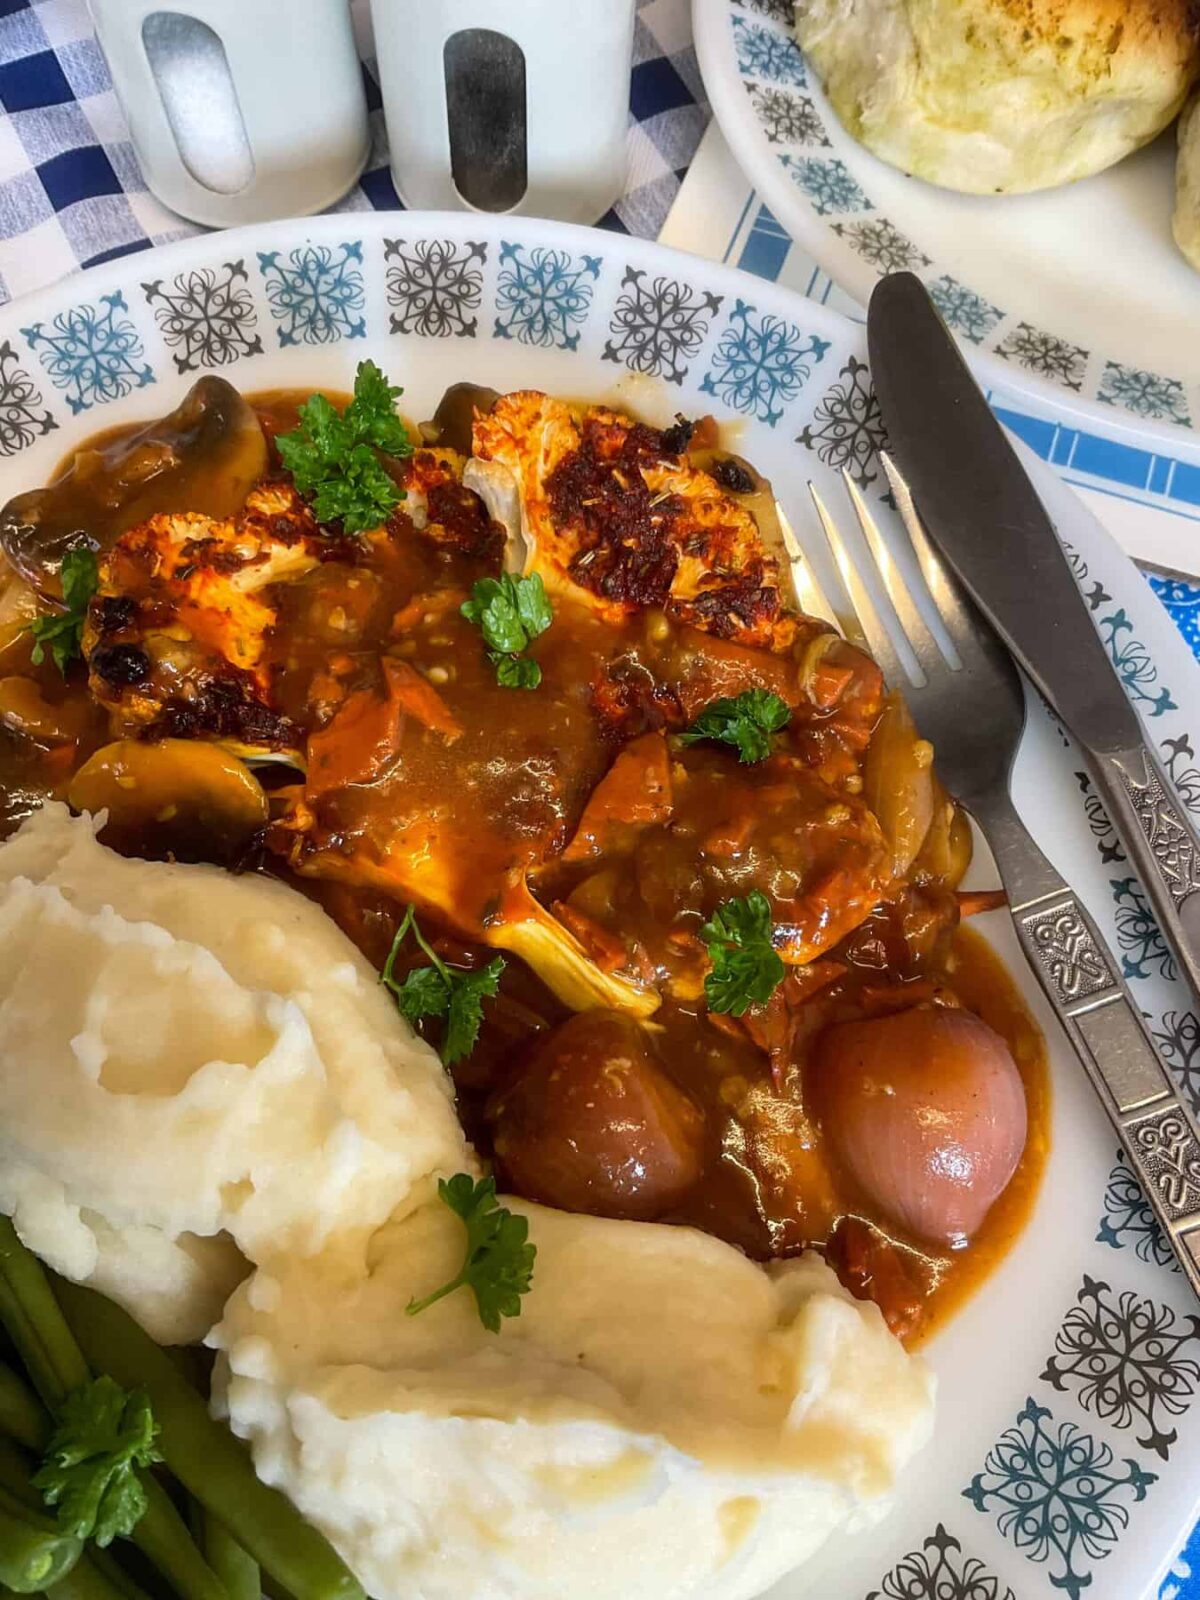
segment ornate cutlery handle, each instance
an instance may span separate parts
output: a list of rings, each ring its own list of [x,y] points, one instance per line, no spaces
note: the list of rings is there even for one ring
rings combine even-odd
[[[1094,754],[1089,761],[1098,790],[1129,853],[1132,862],[1152,904],[1156,919],[1177,955],[1196,996],[1200,999],[1200,836],[1176,798],[1165,775],[1145,744],[1113,754]]]
[[[988,805],[976,808],[1009,895],[1012,918],[1025,955],[1104,1106],[1160,1224],[1195,1292],[1200,1296],[1200,1134],[1154,1046],[1145,1023],[1088,913],[1034,842],[1005,795],[1003,805],[990,796]]]

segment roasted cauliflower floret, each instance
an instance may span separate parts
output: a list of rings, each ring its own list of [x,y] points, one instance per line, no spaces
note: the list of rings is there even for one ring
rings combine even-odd
[[[193,513],[158,514],[126,532],[101,560],[99,589],[91,605],[83,638],[93,695],[111,712],[114,733],[216,738],[243,751],[277,751],[296,744],[296,735],[273,705],[267,645],[277,616],[271,588],[298,578],[317,565],[328,545],[302,500],[289,485],[268,482],[252,489],[240,514],[224,521]]]
[[[661,607],[673,619],[748,645],[786,649],[796,636],[796,619],[784,613],[779,563],[749,509],[688,457],[668,450],[662,433],[605,408],[591,408],[578,415],[566,403],[532,390],[502,396],[474,425],[474,457],[465,467],[464,482],[477,491],[510,534],[506,563],[512,570],[540,572],[547,587],[585,598],[608,620],[619,621],[641,607]]]
[[[444,447],[430,447],[417,450],[406,462],[404,478],[405,500],[401,508],[412,520],[414,527],[441,549],[470,557],[500,559],[505,539],[505,529],[490,518],[478,495],[462,483],[466,459],[455,450]]]

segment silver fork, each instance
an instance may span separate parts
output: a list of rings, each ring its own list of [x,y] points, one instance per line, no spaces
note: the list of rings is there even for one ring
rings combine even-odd
[[[1012,805],[1009,779],[1026,718],[1023,686],[1007,651],[952,578],[924,532],[907,486],[890,459],[883,462],[926,587],[957,660],[953,662],[931,629],[865,502],[847,474],[844,481],[875,572],[895,614],[898,630],[883,622],[851,549],[812,484],[809,489],[864,643],[879,664],[890,687],[902,692],[921,735],[933,744],[941,781],[980,826],[992,849],[1024,953],[1107,1112],[1193,1290],[1200,1296],[1200,1141],[1194,1121],[1159,1057],[1139,1011],[1085,908],[1037,846]],[[834,617],[810,572],[801,570],[801,602]],[[897,630],[919,668],[919,679],[906,665]]]

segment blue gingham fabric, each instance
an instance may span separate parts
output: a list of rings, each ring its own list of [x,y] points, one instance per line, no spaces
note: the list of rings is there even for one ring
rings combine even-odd
[[[78,269],[202,231],[163,207],[148,191],[83,0],[0,0],[0,303],[51,283]],[[601,225],[655,238],[677,193],[709,116],[692,44],[688,0],[639,0],[634,46],[626,192]],[[352,10],[361,53],[372,128],[372,148],[363,177],[334,210],[395,209],[401,206],[389,174],[387,145],[366,0],[354,0]]]

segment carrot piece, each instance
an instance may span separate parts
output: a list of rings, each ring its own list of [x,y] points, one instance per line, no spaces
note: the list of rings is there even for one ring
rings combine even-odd
[[[661,732],[650,732],[632,741],[619,755],[589,797],[575,834],[563,854],[564,861],[578,861],[598,856],[625,843],[630,829],[640,829],[669,819],[673,809],[673,795],[666,739]]]
[[[828,710],[837,704],[855,675],[853,669],[845,664],[840,666],[822,659],[814,669],[810,677],[808,687],[811,700],[818,710]]]
[[[890,1330],[901,1342],[911,1339],[920,1328],[925,1312],[921,1289],[910,1276],[899,1251],[893,1242],[863,1218],[847,1214],[840,1219],[826,1248],[826,1257],[842,1284],[857,1299],[874,1301],[879,1307]]]
[[[575,937],[589,956],[603,972],[616,972],[627,964],[629,954],[623,941],[585,913],[563,901],[556,901],[552,907],[553,914]]]
[[[1003,889],[988,891],[958,891],[957,896],[960,917],[964,918],[1004,907],[1007,903],[1007,896]]]
[[[395,762],[406,715],[453,740],[462,730],[435,689],[408,664],[384,658],[386,694],[366,689],[354,691],[346,698],[329,723],[309,736],[306,796],[310,802],[318,796],[347,786],[369,784],[379,777]]]
[[[325,793],[351,785],[371,783],[390,765],[395,756],[401,710],[393,700],[380,696],[376,691],[363,689],[350,693],[329,723],[309,735],[306,786],[306,797],[310,801]]]
[[[409,664],[386,656],[382,662],[390,696],[403,710],[432,731],[443,734],[451,742],[461,736],[463,729],[434,687]]]

